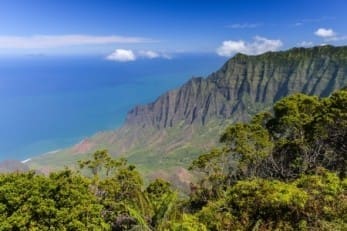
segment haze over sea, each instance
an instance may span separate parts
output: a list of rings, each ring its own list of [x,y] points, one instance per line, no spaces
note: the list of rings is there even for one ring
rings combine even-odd
[[[121,125],[125,118],[127,111],[137,104],[148,103],[166,91],[179,86],[193,76],[206,76],[220,67],[226,59],[212,55],[182,55],[169,59],[138,60],[134,62],[120,63],[112,62],[100,57],[58,57],[32,56],[9,58],[0,58],[0,160],[11,159],[23,160],[32,156],[67,147],[98,131],[115,129]]]

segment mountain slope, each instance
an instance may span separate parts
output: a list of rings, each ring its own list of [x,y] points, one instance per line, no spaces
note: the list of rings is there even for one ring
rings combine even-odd
[[[2,173],[19,172],[24,172],[29,171],[29,167],[22,163],[22,162],[14,160],[5,160],[0,162],[0,174]]]
[[[193,78],[178,89],[167,92],[150,104],[137,106],[128,113],[124,126],[116,131],[108,132],[101,132],[69,149],[54,154],[41,156],[34,158],[29,163],[31,167],[52,169],[65,165],[69,165],[100,148],[107,148],[115,156],[125,156],[131,162],[138,165],[142,171],[147,172],[173,167],[173,171],[177,172],[176,166],[185,166],[200,153],[215,144],[225,125],[234,121],[247,120],[254,114],[265,109],[284,96],[297,92],[321,96],[327,96],[333,91],[347,85],[347,47],[320,46],[312,48],[295,48],[287,51],[277,52],[270,52],[256,56],[250,56],[238,54],[225,63],[222,68],[206,78]],[[185,177],[184,172],[181,177]]]
[[[326,46],[309,49],[295,49],[285,52],[268,53],[258,56],[247,56],[239,54],[230,60],[218,71],[207,78],[193,78],[179,89],[171,91],[158,98],[154,103],[137,107],[129,112],[126,124],[144,127],[151,126],[158,128],[165,128],[175,126],[182,120],[188,124],[197,122],[203,125],[213,117],[224,119],[237,115],[237,119],[244,119],[245,113],[253,113],[257,104],[267,104],[272,103],[284,96],[294,92],[303,92],[316,95],[325,96],[345,82],[346,66],[344,66],[346,59],[345,48],[335,48]]]

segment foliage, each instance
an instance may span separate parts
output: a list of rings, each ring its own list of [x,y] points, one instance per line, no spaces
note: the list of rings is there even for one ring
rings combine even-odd
[[[346,225],[346,212],[347,207],[346,190],[343,182],[337,175],[326,170],[322,170],[321,175],[305,175],[295,181],[288,183],[275,180],[260,179],[244,180],[240,181],[229,187],[225,196],[216,201],[211,201],[202,209],[197,214],[199,220],[207,226],[209,230],[321,230],[321,227],[336,227],[332,230],[343,230]]]
[[[163,230],[178,231],[197,231],[195,230],[203,231],[207,231],[206,226],[200,222],[199,221],[195,216],[188,214],[183,214],[181,219],[177,221],[173,221],[169,222],[169,227]]]
[[[0,176],[0,230],[86,230],[90,229],[97,230],[101,230],[108,227],[106,224],[100,215],[101,215],[102,206],[98,203],[96,198],[89,189],[89,180],[68,170],[65,171],[54,173],[47,177],[36,174],[32,172],[26,173],[13,173]]]
[[[345,185],[347,145],[347,90],[341,90],[334,93],[329,97],[321,99],[311,96],[296,94],[283,99],[275,104],[272,112],[264,112],[257,115],[248,123],[239,123],[229,126],[222,135],[220,140],[224,146],[202,155],[192,163],[191,168],[202,173],[203,177],[198,184],[194,186],[189,201],[189,207],[199,218],[210,230],[345,230],[347,225],[347,194]],[[211,188],[211,185],[219,185]]]
[[[243,124],[237,123],[227,128],[221,137],[220,141],[226,144],[228,148],[228,152],[232,155],[233,159],[239,160],[237,168],[238,170],[237,174],[242,176],[246,176],[253,177],[258,175],[259,168],[261,163],[271,152],[273,144],[270,139],[269,133],[262,125],[255,123]]]
[[[200,178],[198,183],[191,185],[191,192],[188,198],[180,197],[168,182],[158,179],[145,185],[141,176],[133,165],[129,165],[125,159],[112,159],[107,150],[96,151],[91,159],[78,162],[82,171],[74,172],[68,169],[45,176],[33,172],[0,174],[0,230],[166,230],[170,231],[239,230],[347,230],[347,180],[346,175],[347,135],[347,90],[341,90],[324,99],[298,94],[283,99],[275,104],[272,112],[259,113],[248,123],[237,123],[227,127],[220,139],[222,145],[200,156],[192,162],[191,168]]]

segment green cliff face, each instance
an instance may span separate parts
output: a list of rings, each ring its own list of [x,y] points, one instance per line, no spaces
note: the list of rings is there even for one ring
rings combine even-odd
[[[265,105],[270,105],[282,97],[295,92],[302,92],[322,96],[328,95],[331,91],[340,87],[346,82],[347,66],[347,48],[337,48],[329,46],[322,46],[309,49],[297,48],[283,52],[271,52],[258,56],[248,56],[240,54],[229,60],[222,68],[205,79],[201,78],[193,78],[179,89],[171,91],[161,96],[153,103],[135,108],[129,112],[126,123],[127,126],[155,127],[160,129],[177,126],[182,120],[186,124],[196,123],[202,125],[216,118],[222,119],[245,120]]]
[[[193,78],[181,87],[166,93],[150,104],[137,106],[128,113],[124,126],[116,131],[99,133],[92,137],[71,148],[55,154],[41,156],[33,159],[29,164],[33,167],[50,169],[72,164],[76,159],[80,159],[100,148],[107,148],[115,156],[124,156],[146,173],[173,167],[173,171],[177,172],[177,166],[186,167],[194,157],[215,144],[224,126],[229,123],[236,121],[245,121],[258,112],[265,109],[284,96],[297,92],[320,96],[327,96],[333,91],[347,85],[347,47],[320,46],[312,48],[296,48],[281,52],[270,52],[256,56],[250,56],[238,54],[225,63],[222,68],[206,78]],[[180,181],[184,180],[185,173],[176,174]]]

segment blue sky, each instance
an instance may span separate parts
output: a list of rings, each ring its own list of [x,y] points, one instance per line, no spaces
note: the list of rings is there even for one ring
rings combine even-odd
[[[341,0],[293,0],[289,1],[262,0],[225,1],[185,0],[145,0],[141,1],[121,0],[114,1],[70,0],[21,0],[0,0],[0,55],[27,54],[73,55],[102,55],[111,60],[118,61],[134,61],[140,58],[171,58],[180,53],[212,53],[227,57],[239,52],[250,54],[258,54],[268,50],[281,50],[296,46],[309,46],[325,44],[343,45],[347,43],[347,1]]]

